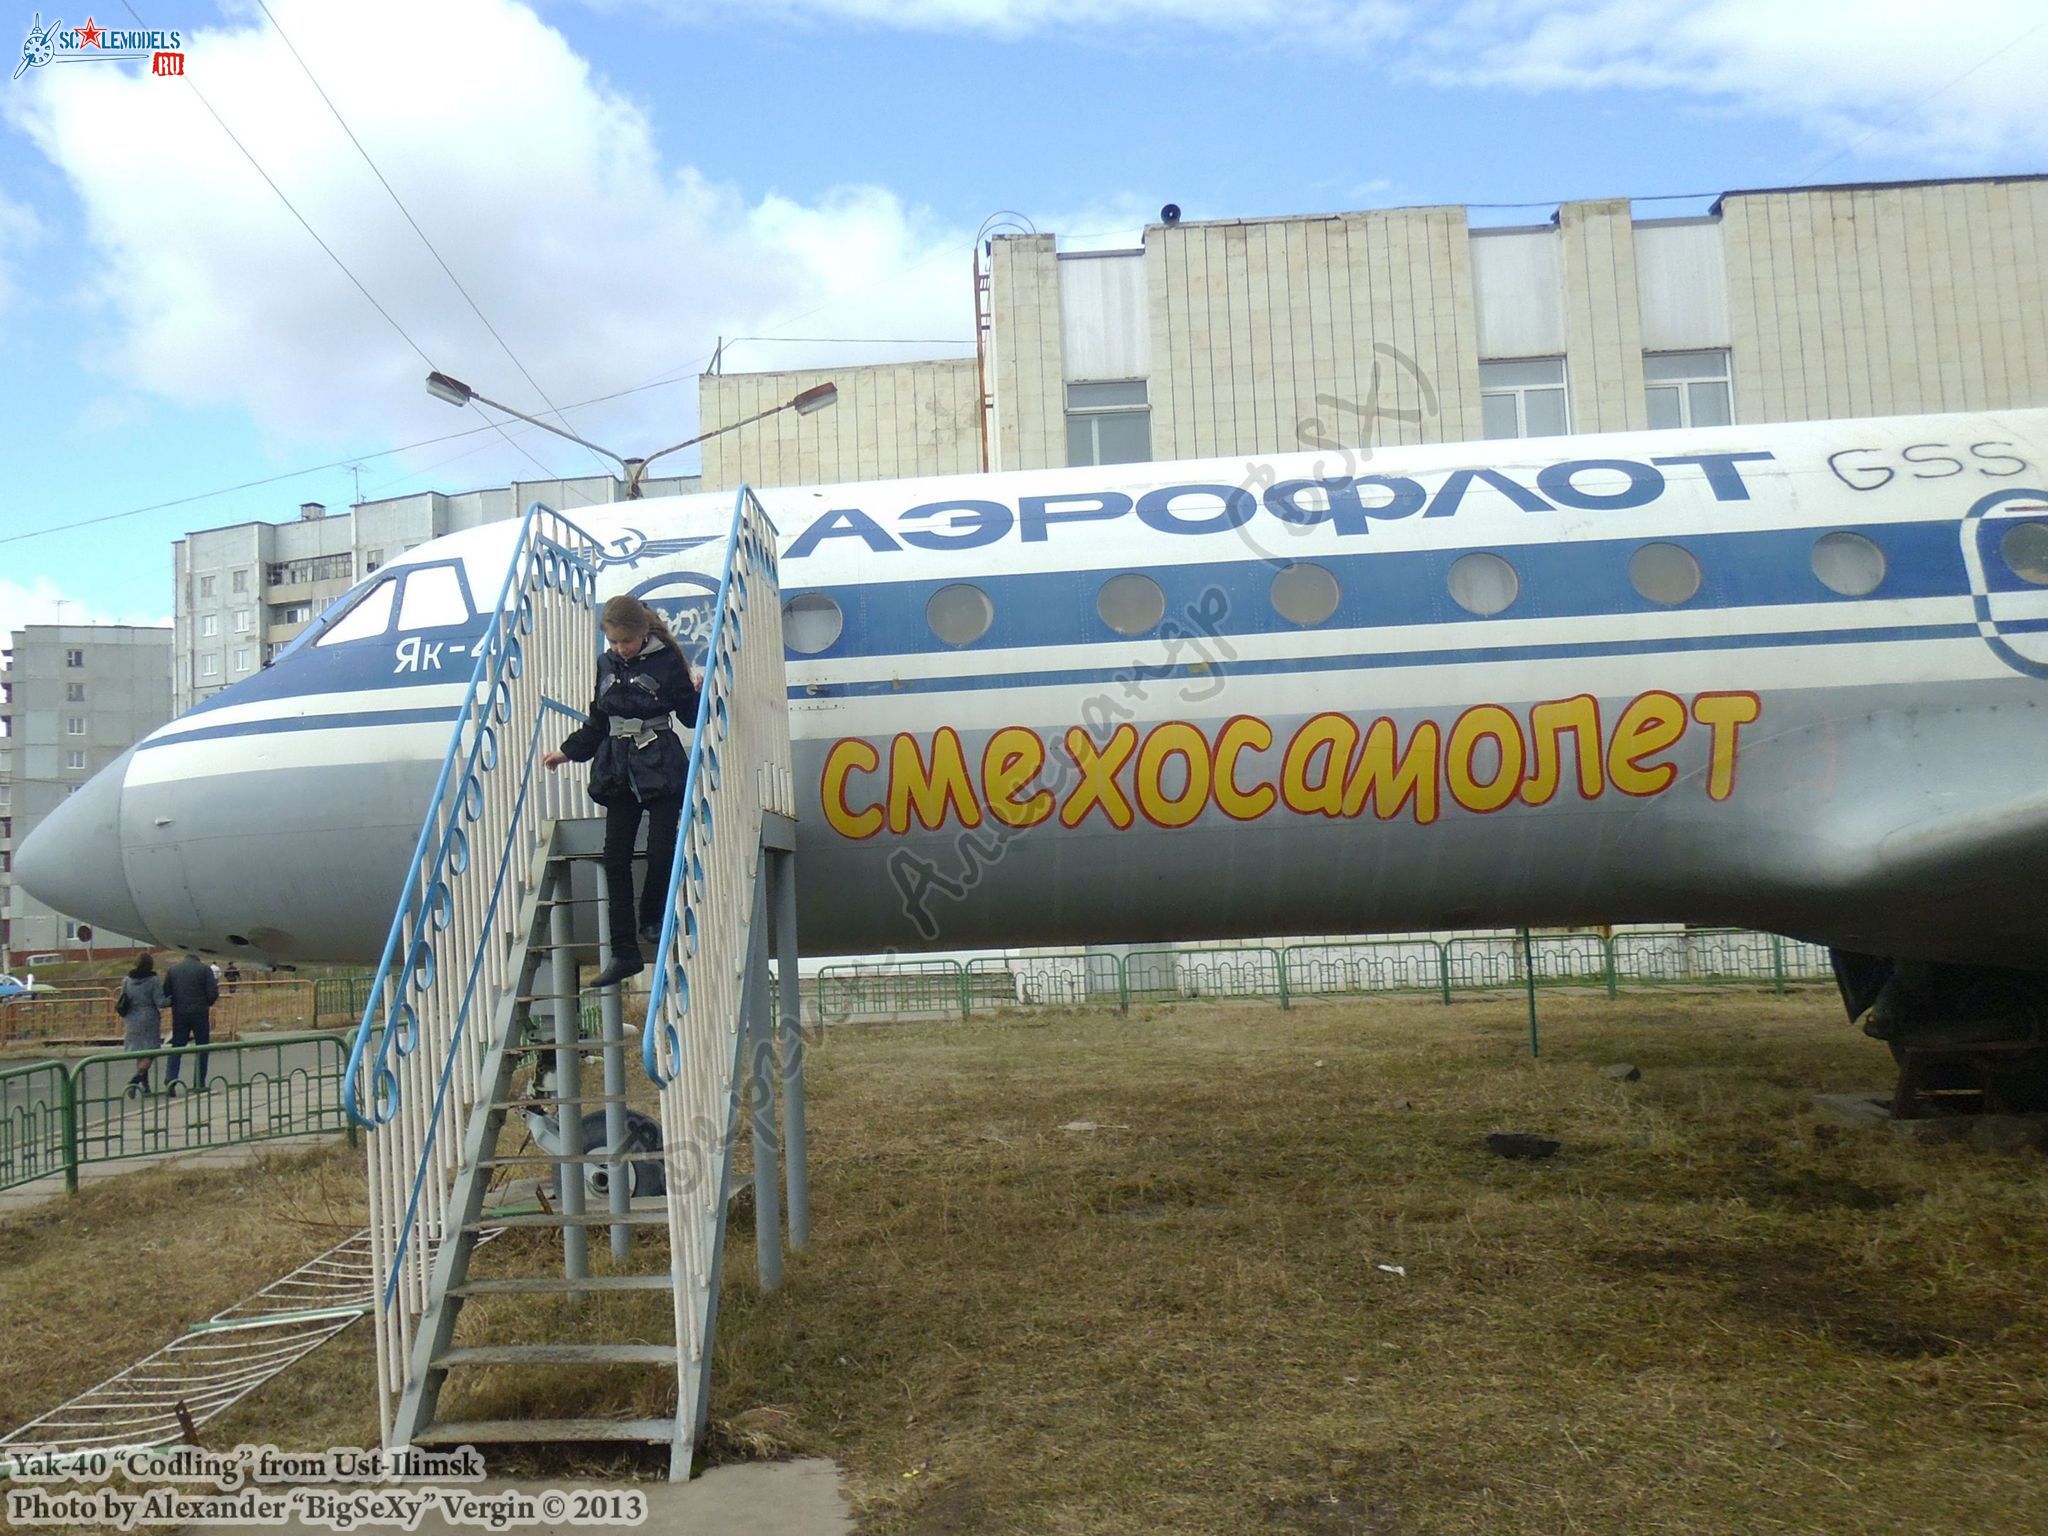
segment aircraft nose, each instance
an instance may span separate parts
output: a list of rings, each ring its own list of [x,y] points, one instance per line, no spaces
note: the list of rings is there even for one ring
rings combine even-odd
[[[147,929],[126,877],[121,832],[121,807],[131,749],[59,804],[21,843],[13,859],[14,879],[43,903],[62,913],[124,935],[148,939]]]

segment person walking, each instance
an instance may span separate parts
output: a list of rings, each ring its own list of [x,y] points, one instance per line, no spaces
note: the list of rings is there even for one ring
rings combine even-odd
[[[219,988],[211,967],[192,950],[165,972],[164,987],[172,1012],[172,1047],[178,1048],[193,1044],[204,1047],[210,1044],[211,1009],[219,1000]],[[203,1048],[196,1056],[193,1090],[202,1093],[206,1090],[208,1054]],[[178,1093],[182,1056],[171,1056],[167,1069],[165,1092]]]
[[[124,1026],[123,1050],[132,1053],[156,1051],[162,1044],[161,1010],[170,1005],[162,977],[157,974],[153,955],[145,950],[124,978],[115,1006]],[[149,1080],[153,1057],[143,1056],[126,1087],[127,1098],[136,1098],[150,1091]]]
[[[695,727],[700,693],[674,636],[658,612],[636,598],[622,594],[607,601],[600,620],[609,648],[600,656],[596,687],[587,722],[541,759],[550,771],[567,761],[594,762],[587,791],[605,810],[604,865],[609,903],[610,962],[590,984],[594,987],[612,986],[644,969],[642,949],[658,943],[673,862],[690,754],[677,727]],[[636,913],[632,877],[633,851],[643,814],[648,826],[647,870]]]

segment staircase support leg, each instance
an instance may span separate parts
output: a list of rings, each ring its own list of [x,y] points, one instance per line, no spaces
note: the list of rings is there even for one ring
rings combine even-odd
[[[606,1147],[621,1149],[625,1136],[627,1107],[623,1101],[627,1080],[621,995],[617,988],[607,988],[599,993],[600,1022],[604,1044],[602,1063]],[[621,1160],[608,1169],[607,1198],[609,1212],[620,1219],[609,1227],[611,1252],[616,1261],[628,1259],[632,1245],[632,1227],[623,1219],[628,1212],[638,1165]],[[608,965],[611,956],[607,910],[601,904],[600,962]]]
[[[571,907],[560,901],[551,908],[550,925],[555,1052],[554,1084],[558,1130],[565,1157],[572,1159],[582,1154],[580,1098],[580,1056],[575,1047],[578,1030],[577,968],[570,946],[574,938]],[[582,1164],[571,1161],[559,1163],[559,1205],[563,1214],[576,1217],[584,1212]],[[576,1280],[588,1277],[587,1229],[573,1223],[563,1228],[565,1278]]]
[[[769,992],[769,909],[767,883],[771,855],[764,849],[757,867],[753,923],[744,993],[748,1040],[746,1088],[753,1140],[757,1269],[761,1289],[768,1293],[781,1288],[782,1274],[779,1150],[774,1087],[775,1037]]]
[[[798,959],[795,853],[778,851],[769,853],[776,912],[774,931],[780,1016],[778,1021],[784,1152],[786,1163],[789,1248],[800,1253],[808,1247],[810,1234],[804,1070],[805,1044],[802,1033],[802,1003]]]

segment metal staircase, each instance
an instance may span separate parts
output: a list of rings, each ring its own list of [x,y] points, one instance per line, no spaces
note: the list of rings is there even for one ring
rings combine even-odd
[[[598,646],[597,607],[605,556],[591,537],[547,507],[531,507],[485,637],[351,1058],[345,1092],[350,1113],[367,1128],[381,1426],[385,1446],[587,1441],[666,1442],[672,1477],[686,1477],[703,1432],[732,1161],[743,1105],[752,1105],[758,1255],[764,1286],[780,1278],[779,1160],[787,1142],[792,1246],[807,1240],[793,869],[793,797],[774,530],[756,497],[741,488],[713,615],[665,921],[644,997],[578,993],[579,966],[608,961],[599,822],[587,816],[582,773],[543,771],[538,760],[586,696]],[[560,1274],[534,1273],[531,1227],[559,1236]],[[562,1416],[533,1406],[558,1394],[606,1403],[608,1411]],[[625,1000],[642,1023],[637,1065],[628,1058]],[[496,1186],[511,1173],[539,1175],[522,1199]],[[781,1017],[770,1019],[770,957],[781,969]],[[608,1265],[592,1269],[590,1233],[610,1235]],[[587,1386],[591,1371],[630,1372],[626,1381]],[[601,1089],[584,1091],[585,1064],[602,1067]],[[665,1253],[634,1252],[636,1233],[665,1245]],[[444,1411],[444,1394],[485,1404]],[[505,1273],[477,1273],[480,1251]],[[508,1131],[524,1131],[527,1144],[501,1147]]]

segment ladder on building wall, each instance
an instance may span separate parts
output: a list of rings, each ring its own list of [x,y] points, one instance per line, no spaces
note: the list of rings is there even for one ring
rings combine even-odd
[[[544,771],[539,758],[586,694],[597,650],[599,546],[551,508],[532,506],[484,638],[350,1061],[345,1091],[350,1114],[367,1129],[381,1430],[385,1446],[632,1440],[669,1445],[671,1476],[686,1477],[703,1434],[733,1152],[744,1105],[754,1132],[757,1244],[764,1286],[780,1281],[779,1153],[787,1142],[791,1243],[807,1239],[795,935],[794,808],[774,527],[749,489],[739,491],[713,617],[666,917],[631,1061],[620,991],[579,995],[578,966],[609,960],[604,917],[600,822],[586,815],[582,773]],[[531,1239],[491,1245],[498,1275],[474,1272],[483,1231],[527,1228],[559,1235],[561,1274],[533,1273]],[[492,1184],[516,1169],[540,1175],[525,1206],[491,1203]],[[643,1404],[632,1412],[560,1413],[553,1401]],[[610,1234],[610,1264],[592,1267],[591,1232]],[[770,960],[781,969],[781,1017],[770,1019]],[[634,1253],[636,1233],[665,1244],[665,1254]],[[585,1064],[602,1067],[601,1091],[583,1091]],[[783,1135],[777,1136],[775,1086],[783,1091]],[[499,1146],[518,1130],[531,1145]]]

